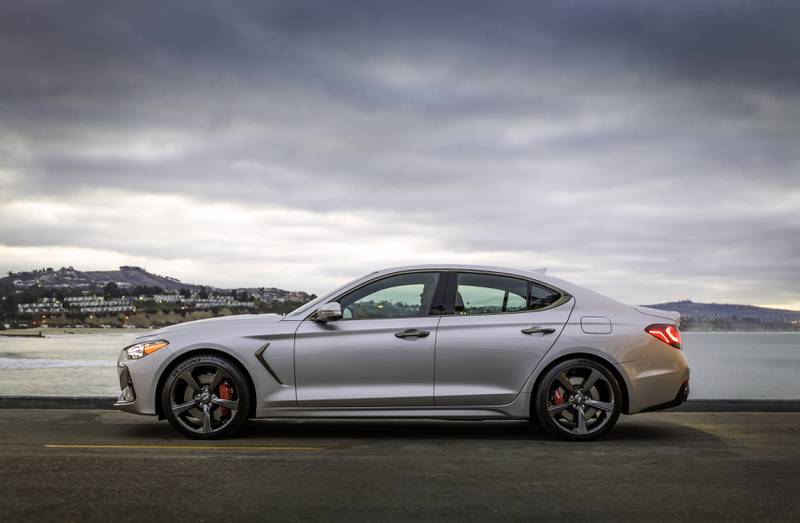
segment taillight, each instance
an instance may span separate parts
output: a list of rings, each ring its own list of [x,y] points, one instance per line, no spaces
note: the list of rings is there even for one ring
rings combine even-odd
[[[670,324],[654,324],[646,327],[645,331],[647,332],[661,341],[677,349],[681,350],[681,339],[680,332],[677,326]]]

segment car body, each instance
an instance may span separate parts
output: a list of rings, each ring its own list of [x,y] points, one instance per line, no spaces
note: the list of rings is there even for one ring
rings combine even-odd
[[[680,346],[679,313],[630,306],[542,272],[475,265],[421,265],[380,270],[357,279],[283,316],[271,314],[229,316],[174,325],[138,337],[134,346],[123,349],[117,365],[122,391],[115,407],[129,412],[164,417],[189,437],[207,438],[231,435],[246,418],[354,418],[539,419],[551,432],[570,440],[592,439],[610,430],[620,413],[630,414],[678,405],[688,396],[689,365]]]

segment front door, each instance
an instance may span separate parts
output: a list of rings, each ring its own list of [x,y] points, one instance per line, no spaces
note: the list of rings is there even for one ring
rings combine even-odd
[[[437,291],[441,275],[437,272],[410,272],[385,277],[368,283],[339,298],[343,313],[342,320],[321,323],[308,319],[303,321],[296,333],[295,346],[295,369],[298,406],[342,407],[353,406],[433,406],[434,384],[434,350],[439,314],[430,314],[442,290]]]

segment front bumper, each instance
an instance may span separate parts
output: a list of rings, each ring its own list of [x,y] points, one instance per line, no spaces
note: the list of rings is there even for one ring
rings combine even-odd
[[[121,351],[117,364],[118,377],[121,391],[117,400],[114,404],[114,408],[128,412],[146,415],[156,415],[156,394],[158,378],[170,357],[172,351],[167,347],[140,359],[128,360],[125,351]]]
[[[136,398],[135,388],[131,379],[129,370],[126,364],[118,364],[118,374],[120,387],[121,391],[115,407],[133,403],[135,402]]]

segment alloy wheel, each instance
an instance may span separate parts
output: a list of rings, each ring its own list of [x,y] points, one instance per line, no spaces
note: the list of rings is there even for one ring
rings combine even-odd
[[[240,392],[234,377],[228,370],[212,363],[203,363],[186,368],[172,382],[169,393],[169,407],[176,421],[187,431],[200,435],[208,435],[223,430],[235,419],[240,406]]]
[[[575,435],[586,436],[601,431],[612,418],[615,410],[615,401],[614,388],[607,377],[597,369],[591,366],[575,365],[561,370],[550,383],[547,390],[546,411],[554,423],[562,430]]]

